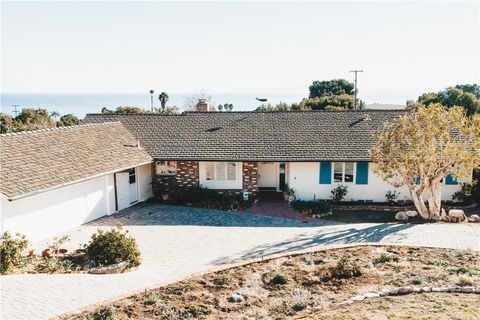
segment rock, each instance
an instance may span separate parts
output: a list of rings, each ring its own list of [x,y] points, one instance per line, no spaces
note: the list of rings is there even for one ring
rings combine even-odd
[[[357,295],[359,296],[355,296],[350,299],[352,301],[361,301],[365,300],[366,297],[363,295]]]
[[[442,208],[441,211],[441,215],[442,219],[446,218],[447,216],[447,214],[444,208]]]
[[[408,210],[410,211],[406,211],[405,214],[409,217],[414,217],[418,215],[418,212],[413,210]]]
[[[420,288],[415,287],[414,289],[413,287],[413,293],[418,293],[422,292],[422,289]]]
[[[127,268],[128,266],[127,262],[124,261],[119,263],[110,265],[100,268],[94,268],[90,269],[89,273],[94,274],[111,274],[120,273],[124,272]]]
[[[388,289],[382,289],[382,290],[378,292],[379,296],[385,296],[389,294],[390,292],[390,290]]]
[[[395,218],[396,220],[401,221],[408,221],[408,216],[405,211],[400,211],[396,213]]]
[[[436,221],[440,221],[444,219],[439,215],[435,215],[431,217],[431,220]]]
[[[480,216],[476,214],[474,214],[470,216],[468,220],[470,221],[468,222],[471,222],[480,223]]]
[[[454,287],[450,287],[448,288],[448,292],[451,292],[456,293],[461,292],[461,287],[456,286]]]
[[[228,299],[229,302],[234,303],[238,303],[243,302],[245,301],[244,297],[241,294],[235,293],[231,295]]]
[[[412,293],[413,291],[412,287],[402,287],[398,289],[398,294],[400,295]]]
[[[377,298],[381,296],[377,293],[373,292],[370,292],[365,294],[365,298],[368,299]]]
[[[368,262],[366,263],[362,266],[366,269],[373,269],[374,267],[373,263],[372,262]]]
[[[431,292],[432,290],[432,288],[430,287],[422,287],[421,290],[421,292]]]
[[[474,293],[475,291],[475,287],[469,286],[468,287],[464,287],[460,288],[460,291],[464,293]]]
[[[449,220],[453,222],[461,222],[467,219],[466,218],[466,217],[463,211],[464,210],[454,209],[450,209],[448,213]]]
[[[443,291],[442,288],[433,287],[432,289],[431,287],[431,292],[442,292]]]

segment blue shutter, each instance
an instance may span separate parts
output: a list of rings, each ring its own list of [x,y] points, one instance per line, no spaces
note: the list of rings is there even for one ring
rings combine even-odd
[[[455,178],[451,175],[447,175],[445,182],[446,185],[457,185],[458,183]]]
[[[368,183],[368,171],[369,166],[368,162],[364,161],[360,162],[357,162],[356,173],[356,184],[363,185],[369,184]]]
[[[324,161],[320,162],[320,176],[319,183],[322,184],[331,184],[332,166],[331,162],[322,162]]]
[[[422,177],[418,176],[415,181],[416,186],[417,185],[420,185],[421,182],[421,178]]]

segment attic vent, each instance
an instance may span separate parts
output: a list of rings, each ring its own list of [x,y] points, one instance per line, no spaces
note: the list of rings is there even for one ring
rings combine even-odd
[[[205,131],[210,132],[215,132],[223,128],[221,127],[215,127],[208,129]]]

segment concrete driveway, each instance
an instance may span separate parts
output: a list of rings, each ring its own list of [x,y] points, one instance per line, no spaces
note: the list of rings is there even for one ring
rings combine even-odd
[[[248,214],[240,212],[229,212],[154,204],[140,204],[117,215],[103,218],[73,230],[69,233],[71,241],[67,247],[74,248],[88,241],[91,234],[99,227],[109,227],[121,222],[138,241],[142,253],[143,263],[137,271],[115,275],[70,274],[66,275],[14,275],[1,277],[1,319],[44,319],[150,286],[161,285],[213,267],[238,261],[279,253],[333,244],[365,242],[378,242],[401,243],[462,249],[480,250],[480,226],[471,224],[427,224],[421,225],[399,224],[307,224],[292,220]],[[40,250],[45,247],[47,241],[33,245]]]

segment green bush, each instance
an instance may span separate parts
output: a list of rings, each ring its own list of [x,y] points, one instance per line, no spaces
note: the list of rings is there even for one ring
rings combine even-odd
[[[270,280],[270,284],[277,285],[284,285],[288,283],[288,281],[287,277],[282,274],[277,274]]]
[[[306,308],[306,306],[307,306],[305,302],[297,302],[293,304],[292,308],[296,311],[300,311]]]
[[[221,286],[228,285],[230,282],[231,281],[229,277],[226,275],[221,274],[221,275],[216,276],[213,280],[213,284],[217,286]]]
[[[391,262],[398,262],[399,258],[395,254],[387,253],[389,252],[385,252],[381,254],[379,256],[373,260],[374,264],[384,263]]]
[[[469,203],[476,202],[480,202],[480,184],[477,180],[473,185],[471,184],[462,184],[461,189],[453,194],[452,198],[453,200],[457,200],[461,202]]]
[[[415,285],[419,285],[423,283],[423,279],[419,276],[416,276],[412,277],[410,281],[411,283],[411,284]]]
[[[361,275],[361,271],[359,266],[352,260],[351,256],[347,255],[345,255],[338,261],[336,266],[334,267],[332,271],[332,275],[336,278],[346,278],[357,277]]]
[[[95,266],[104,266],[119,263],[124,261],[129,263],[129,267],[134,267],[140,265],[141,261],[139,249],[135,239],[129,235],[127,230],[124,230],[119,224],[110,230],[106,231],[100,229],[92,235],[90,243],[85,246],[87,256],[92,260]]]
[[[305,210],[309,211],[310,215],[313,216],[321,216],[319,217],[326,215],[331,214],[331,206],[329,202],[320,200],[312,201],[295,200],[290,203],[292,207],[293,208],[297,211],[299,212],[303,212]]]
[[[343,200],[348,193],[348,186],[344,185],[338,185],[337,187],[332,190],[331,191],[331,198],[333,202],[339,202]]]
[[[117,318],[113,309],[109,307],[105,306],[103,306],[93,313],[93,319],[96,320],[113,320],[117,319]]]
[[[24,258],[21,253],[27,248],[29,242],[24,235],[16,234],[14,238],[7,230],[0,238],[0,273],[5,274],[11,271],[15,267],[19,266],[24,262]]]
[[[221,194],[214,190],[197,187],[191,187],[187,188],[183,187],[175,187],[168,190],[169,198],[168,202],[175,204],[183,205],[190,204],[196,207],[215,209],[220,210],[236,210],[242,207],[246,207],[250,205],[252,201],[244,201],[242,197],[229,196]]]

